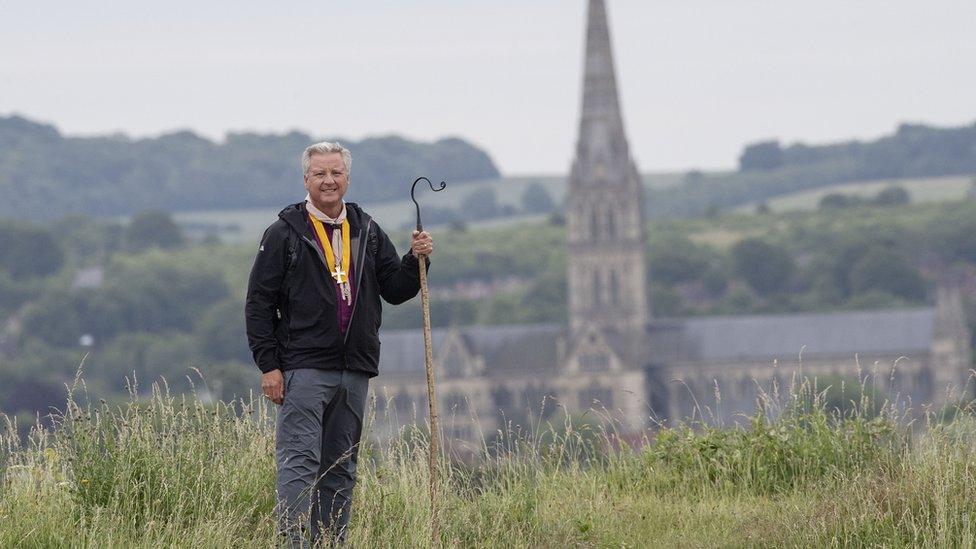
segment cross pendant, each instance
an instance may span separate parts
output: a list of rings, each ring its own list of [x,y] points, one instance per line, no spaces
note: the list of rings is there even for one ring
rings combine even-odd
[[[344,283],[346,280],[346,271],[342,270],[341,265],[336,265],[335,270],[331,274],[338,284]]]

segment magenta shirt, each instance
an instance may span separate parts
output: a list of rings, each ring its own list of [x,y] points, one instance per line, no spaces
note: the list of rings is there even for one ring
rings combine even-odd
[[[347,304],[343,298],[340,285],[332,278],[331,274],[326,273],[327,278],[333,283],[334,290],[336,295],[338,319],[341,333],[345,334],[348,328],[352,314],[353,307],[357,295],[354,274],[354,265],[350,264],[347,270],[350,288],[351,300],[351,304]],[[324,226],[330,245],[333,231],[332,225],[325,223]],[[319,241],[317,234],[313,228],[313,232],[320,247],[328,244]],[[355,254],[350,253],[350,259]],[[326,254],[323,248],[321,253]]]

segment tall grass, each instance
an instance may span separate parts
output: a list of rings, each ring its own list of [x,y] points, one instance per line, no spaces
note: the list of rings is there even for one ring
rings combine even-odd
[[[480,445],[473,460],[443,457],[440,493],[441,539],[444,546],[487,547],[907,546],[966,546],[976,539],[970,517],[976,516],[976,424],[964,410],[950,422],[912,431],[914,424],[892,406],[859,400],[843,411],[826,406],[826,393],[807,380],[791,386],[780,398],[764,394],[761,410],[740,427],[719,429],[700,422],[659,429],[628,445],[608,417],[590,424],[569,416],[524,431],[507,428]],[[72,391],[52,430],[36,429],[23,441],[10,421],[5,422],[0,440],[0,547],[275,547],[274,513],[273,408],[257,398],[205,405],[194,395],[170,395],[164,384],[156,384],[147,399],[135,395],[122,407],[87,401],[82,386]],[[423,428],[405,426],[390,440],[364,442],[349,542],[355,547],[429,546],[427,445]]]

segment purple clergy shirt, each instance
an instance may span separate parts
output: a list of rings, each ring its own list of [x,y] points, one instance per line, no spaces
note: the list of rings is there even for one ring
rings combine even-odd
[[[349,282],[351,299],[348,305],[342,294],[341,286],[332,278],[331,274],[327,274],[328,279],[332,281],[337,301],[337,311],[341,333],[345,334],[348,328],[357,293],[356,292],[354,273],[354,265],[352,265],[352,253],[350,253],[350,265],[345,269]],[[331,246],[331,242],[333,231],[332,225],[328,223],[323,223],[329,242],[325,243],[318,241],[317,234],[313,231],[320,246]],[[337,261],[342,259],[337,257]],[[326,253],[324,249],[321,252]]]

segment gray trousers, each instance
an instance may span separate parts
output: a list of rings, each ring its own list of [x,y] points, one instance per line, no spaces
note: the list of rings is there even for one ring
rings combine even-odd
[[[304,534],[310,527],[312,544],[325,535],[330,542],[343,542],[346,536],[352,495],[356,479],[357,459],[368,389],[367,373],[344,370],[296,369],[283,372],[286,393],[276,423],[277,507],[279,527],[295,546],[305,546],[308,542]]]

